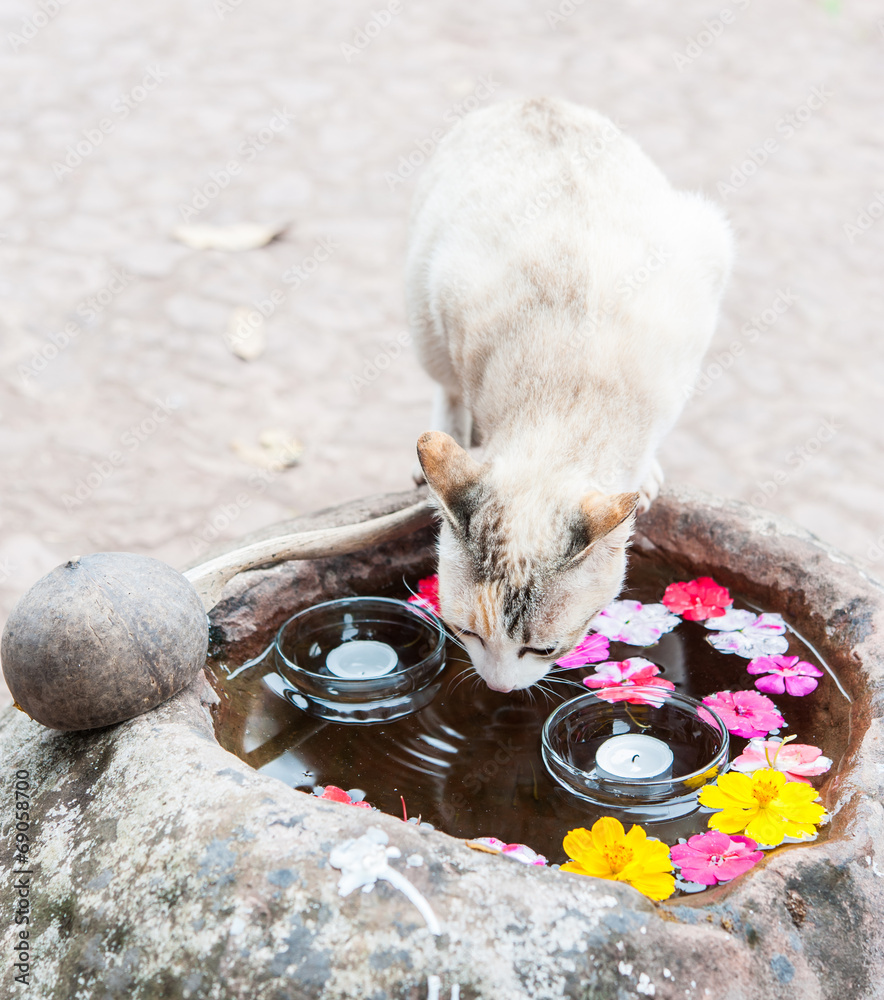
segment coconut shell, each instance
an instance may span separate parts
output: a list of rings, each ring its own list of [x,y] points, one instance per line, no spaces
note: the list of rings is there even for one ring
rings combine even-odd
[[[192,682],[204,666],[208,643],[208,621],[201,599],[192,584],[173,568],[155,558],[125,553],[97,553],[69,561],[51,571],[26,592],[12,612],[5,627],[0,648],[3,674],[18,707],[48,728],[70,731],[92,729],[118,723],[153,709]]]

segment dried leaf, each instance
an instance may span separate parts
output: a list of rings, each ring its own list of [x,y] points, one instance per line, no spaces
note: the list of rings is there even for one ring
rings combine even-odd
[[[500,854],[502,850],[489,846],[481,841],[469,840],[465,840],[465,845],[470,848],[477,851],[494,854]]]
[[[240,251],[263,247],[286,230],[286,224],[271,226],[255,223],[237,223],[225,225],[197,224],[176,226],[171,233],[178,241],[194,249],[214,249],[226,251]]]
[[[238,438],[233,439],[230,444],[233,451],[241,458],[253,466],[274,471],[278,471],[296,465],[303,452],[303,444],[280,429],[268,429],[261,432],[258,441],[258,448]]]
[[[254,361],[263,354],[266,348],[266,334],[263,317],[254,309],[247,307],[238,307],[231,314],[227,329],[224,335],[225,342],[234,355],[246,361]]]

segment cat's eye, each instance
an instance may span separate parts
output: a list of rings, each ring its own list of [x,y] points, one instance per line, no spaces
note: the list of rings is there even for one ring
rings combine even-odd
[[[554,646],[553,647],[543,648],[522,647],[517,656],[520,658],[527,654],[533,654],[543,658],[549,658],[556,654],[558,647]]]
[[[461,636],[466,636],[478,639],[483,646],[485,645],[485,641],[476,633],[466,629],[461,629],[458,634]]]

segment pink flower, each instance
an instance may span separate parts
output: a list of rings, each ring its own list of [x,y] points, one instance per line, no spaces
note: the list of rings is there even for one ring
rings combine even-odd
[[[631,704],[660,705],[668,696],[668,692],[674,689],[674,683],[656,676],[660,671],[657,665],[641,657],[634,657],[623,661],[611,661],[598,665],[595,673],[584,678],[583,682],[588,688],[599,689],[598,697],[609,702],[626,701]],[[652,694],[646,691],[636,693],[635,688],[659,688],[661,690]]]
[[[538,865],[546,865],[548,859],[522,844],[508,844],[494,837],[480,837],[466,842],[468,847],[489,853],[500,854],[525,864]]]
[[[784,724],[784,719],[772,701],[764,695],[753,691],[722,691],[703,698],[703,703],[715,710],[721,718],[730,733],[745,738],[765,736],[772,730],[781,728]]]
[[[427,578],[420,580],[418,584],[418,593],[409,597],[408,602],[416,605],[430,611],[437,616],[441,616],[441,612],[439,600],[439,584],[438,575],[434,575]]]
[[[750,773],[771,767],[784,773],[788,780],[810,784],[808,777],[825,773],[832,766],[833,760],[823,756],[820,748],[814,746],[789,743],[783,744],[782,740],[766,740],[754,738],[749,743],[743,753],[734,760],[731,766],[735,769],[745,773]]]
[[[688,621],[699,621],[724,615],[726,609],[732,605],[733,599],[726,588],[719,585],[710,577],[702,577],[691,581],[669,584],[664,593],[662,602],[670,611],[683,616]]]
[[[706,885],[711,885],[732,880],[750,870],[764,855],[758,848],[757,842],[749,837],[740,835],[729,835],[716,831],[690,837],[686,844],[678,844],[672,847],[670,854],[672,861],[680,867],[682,876],[685,880]]]
[[[348,793],[339,787],[332,785],[328,785],[318,797],[325,800],[348,804],[361,808],[371,809],[372,807],[368,802],[362,801],[354,801]]]
[[[644,605],[640,602],[631,600],[615,600],[595,617],[589,625],[612,640],[639,646],[648,646],[656,643],[663,634],[670,631],[681,622],[677,616],[669,613],[663,604],[650,604]]]
[[[530,848],[522,844],[507,844],[502,848],[501,853],[505,856],[525,864],[540,865],[544,865],[547,863],[545,857],[536,853]]]
[[[813,664],[801,660],[796,656],[758,656],[749,662],[747,669],[750,674],[756,675],[763,674],[755,682],[755,686],[758,690],[771,694],[781,694],[785,692],[794,696],[805,696],[817,688],[818,682],[815,678],[822,677],[825,673]]]
[[[586,635],[573,651],[556,661],[557,665],[568,668],[577,667],[591,663],[595,663],[603,660],[609,655],[609,639],[604,635],[594,633]]]

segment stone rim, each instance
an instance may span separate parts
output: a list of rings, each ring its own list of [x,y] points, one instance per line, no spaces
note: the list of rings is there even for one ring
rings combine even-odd
[[[747,507],[686,491],[668,490],[642,522],[637,547],[653,546],[689,571],[702,564],[726,583],[797,619],[850,682],[855,699],[850,742],[840,773],[827,790],[834,834],[824,843],[782,849],[742,879],[695,897],[655,905],[624,885],[525,866],[472,851],[444,833],[420,830],[391,817],[314,799],[252,769],[219,747],[194,685],[148,714],[113,728],[88,734],[52,734],[10,709],[0,717],[0,756],[29,766],[37,778],[33,813],[41,818],[41,846],[34,858],[36,937],[43,963],[41,1000],[65,999],[75,978],[95,995],[281,999],[427,996],[429,976],[437,976],[440,1000],[458,983],[462,1000],[569,997],[598,1000],[620,995],[713,996],[722,1000],[781,1000],[843,996],[877,1000],[884,973],[884,935],[879,917],[884,903],[884,809],[880,804],[884,738],[884,590],[837,553],[787,522]],[[405,870],[442,919],[444,935],[433,937],[409,902],[388,887],[341,898],[327,857],[334,844],[364,834],[366,825],[378,826],[406,856],[420,852],[425,864]],[[214,618],[217,635],[241,641],[257,603],[283,594],[297,576],[294,564],[250,572],[231,582]],[[319,569],[348,586],[347,567],[331,559],[325,567],[300,566],[301,580]],[[365,554],[394,576],[402,568],[394,549]],[[367,517],[398,501],[389,497],[360,502]],[[213,991],[189,989],[196,969],[209,978]],[[249,923],[233,915],[264,907],[267,916]],[[414,539],[417,551],[432,553],[430,536]],[[758,577],[755,586],[741,582],[739,566]],[[11,952],[11,930],[3,929],[0,943]],[[12,859],[6,844],[0,846],[0,866]],[[345,507],[328,516],[352,517]]]

